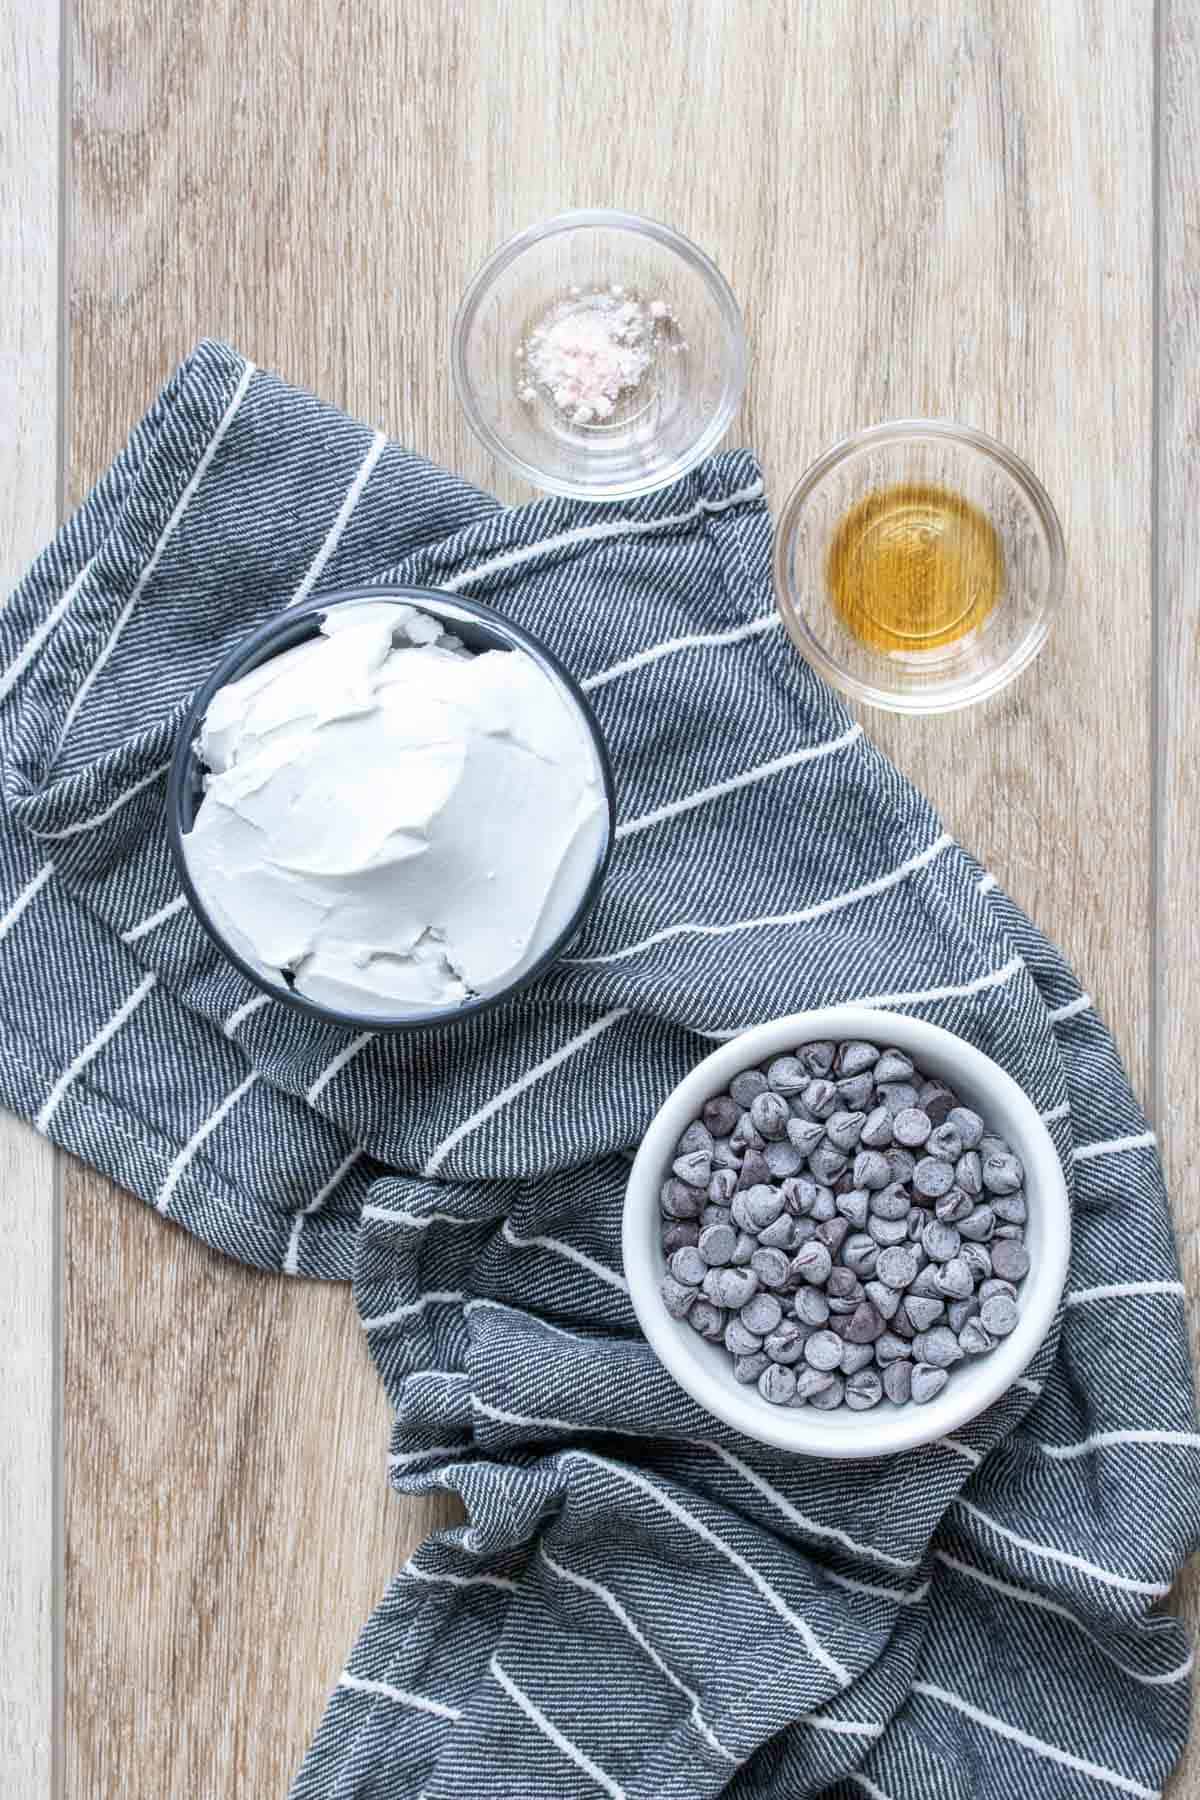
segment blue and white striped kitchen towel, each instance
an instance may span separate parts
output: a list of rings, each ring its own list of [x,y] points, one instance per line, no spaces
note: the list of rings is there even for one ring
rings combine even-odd
[[[1071,972],[793,653],[771,608],[768,517],[756,464],[743,452],[718,456],[671,490],[607,510],[550,499],[513,512],[216,345],[204,344],[177,373],[103,481],[48,548],[0,618],[0,1011],[2,1099],[210,1244],[268,1270],[351,1281],[395,1414],[389,1477],[400,1491],[455,1490],[470,1520],[423,1545],[365,1627],[294,1789],[295,1800],[775,1799],[992,1800],[1158,1795],[1187,1733],[1191,1659],[1182,1627],[1158,1606],[1198,1538],[1200,1472],[1182,1289],[1156,1149],[1108,1036]],[[1071,1185],[1076,1226],[1069,1287],[1056,1329],[1026,1377],[984,1418],[924,1452],[846,1469],[771,1453],[706,1418],[665,1376],[635,1329],[618,1249],[624,1158],[658,1101],[713,1040],[783,1011],[865,999],[933,1019],[977,1043],[1016,1075],[1052,1126]],[[164,847],[164,772],[188,695],[246,629],[312,592],[366,577],[437,585],[483,598],[544,637],[585,683],[613,751],[620,839],[603,901],[566,960],[525,996],[485,1018],[404,1040],[317,1027],[262,997],[221,961],[184,906]]]

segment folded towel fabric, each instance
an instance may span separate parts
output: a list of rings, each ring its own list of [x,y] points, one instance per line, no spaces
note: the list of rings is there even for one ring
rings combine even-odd
[[[674,488],[612,509],[550,500],[512,511],[215,344],[203,344],[172,379],[119,458],[0,614],[0,1099],[210,1244],[267,1270],[350,1281],[394,1411],[389,1477],[400,1491],[456,1490],[470,1519],[421,1548],[364,1629],[294,1789],[294,1800],[804,1797],[928,1800],[1157,1794],[1187,1737],[1191,1661],[1182,1627],[1158,1606],[1198,1537],[1200,1467],[1181,1285],[1157,1154],[1110,1039],[1068,968],[788,646],[771,604],[768,515],[756,464],[744,452],[719,455]],[[665,1376],[636,1329],[620,1264],[619,1223],[627,1152],[667,1090],[715,1039],[776,1014],[853,999],[921,1014],[974,1041],[1019,1079],[1052,1127],[1072,1192],[1075,1240],[1065,1306],[1027,1377],[952,1442],[849,1468],[775,1454],[710,1420]],[[187,700],[218,658],[254,624],[309,595],[362,579],[445,587],[485,600],[543,637],[585,684],[611,747],[618,783],[619,841],[603,900],[565,959],[531,990],[482,1019],[399,1039],[322,1027],[263,997],[219,957],[181,900],[162,829],[165,768]]]

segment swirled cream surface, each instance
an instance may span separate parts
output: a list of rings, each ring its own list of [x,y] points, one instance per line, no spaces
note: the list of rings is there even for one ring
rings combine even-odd
[[[316,636],[219,689],[208,707],[196,750],[209,772],[192,830],[182,838],[189,873],[219,932],[262,977],[318,1002],[367,1019],[456,1006],[505,986],[544,952],[568,922],[603,853],[609,819],[599,760],[586,725],[564,690],[523,651],[470,652],[435,619],[401,603],[366,602],[330,608]]]

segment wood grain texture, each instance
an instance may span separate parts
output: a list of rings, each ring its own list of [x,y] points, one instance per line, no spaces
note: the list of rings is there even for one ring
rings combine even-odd
[[[480,259],[511,231],[570,204],[616,204],[671,220],[715,255],[744,303],[754,356],[747,403],[730,439],[756,447],[777,500],[824,444],[860,424],[908,412],[953,415],[1006,439],[1037,468],[1063,512],[1071,569],[1061,627],[1035,669],[1001,700],[948,721],[867,720],[871,730],[1079,965],[1146,1092],[1151,1072],[1151,436],[1153,17],[1150,0],[903,0],[887,8],[778,0],[598,0],[584,9],[549,0],[307,0],[209,0],[75,0],[73,33],[70,486],[76,497],[102,468],[159,381],[200,332],[211,332],[505,496],[519,498],[471,439],[453,401],[446,359],[453,304]],[[357,1625],[426,1520],[388,1500],[382,1484],[385,1411],[343,1293],[267,1281],[219,1262],[93,1176],[73,1167],[67,1179],[68,1793],[282,1795]],[[1200,1797],[1200,1767],[1174,1793]]]
[[[0,1800],[33,1800],[49,1791],[53,1771],[55,1571],[58,1552],[56,1454],[59,1370],[55,1347],[59,1307],[58,1212],[53,1151],[18,1122],[0,1113],[0,1209],[5,1243],[0,1272]],[[0,598],[7,593],[55,527],[58,480],[60,99],[58,12],[35,0],[16,0],[0,14],[0,339]]]
[[[1154,1110],[1174,1201],[1184,1279],[1190,1295],[1194,1353],[1200,1360],[1200,1200],[1195,1171],[1195,1147],[1200,1131],[1200,1094],[1191,1073],[1200,1004],[1200,766],[1197,759],[1200,710],[1200,12],[1190,0],[1166,0],[1161,13],[1159,254],[1160,258],[1158,573],[1158,805],[1156,1020]],[[1200,1573],[1193,1562],[1176,1597],[1195,1636],[1200,1627]],[[1200,1747],[1194,1731],[1192,1747],[1173,1791],[1173,1800],[1200,1797]]]

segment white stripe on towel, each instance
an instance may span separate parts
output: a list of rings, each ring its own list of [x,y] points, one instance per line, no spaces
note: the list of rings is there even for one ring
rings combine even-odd
[[[166,775],[171,767],[170,762],[166,762],[153,770],[118,796],[111,804],[100,812],[67,827],[52,831],[45,831],[37,834],[40,838],[58,841],[80,835],[109,820],[132,799]]]
[[[45,1133],[66,1092],[74,1081],[123,1026],[155,985],[157,977],[150,972],[138,985],[112,1016],[59,1076],[37,1116],[34,1127]]]
[[[502,1229],[502,1234],[506,1242],[518,1249],[538,1247],[560,1256],[593,1274],[604,1283],[625,1293],[629,1291],[627,1282],[623,1276],[566,1242],[550,1236],[538,1235],[523,1238],[513,1230],[510,1222],[506,1220]]]
[[[677,801],[667,803],[643,815],[618,825],[615,835],[617,840],[621,840],[793,768],[824,758],[850,746],[862,735],[862,727],[855,725],[838,737],[820,744],[779,757],[699,790]]]
[[[580,526],[554,537],[501,554],[437,583],[444,592],[459,592],[472,583],[495,573],[506,572],[559,550],[597,541],[650,535],[691,521],[705,515],[715,515],[762,497],[763,483],[757,481],[719,501],[702,499],[684,512],[643,521],[619,521]]]
[[[1037,1445],[1046,1456],[1059,1461],[1071,1461],[1105,1448],[1132,1445],[1157,1445],[1182,1448],[1200,1448],[1200,1434],[1188,1431],[1147,1429],[1118,1430],[1096,1433],[1081,1441],[1064,1444],[1041,1443]]]
[[[1142,1133],[1119,1137],[1104,1141],[1076,1146],[1073,1154],[1075,1163],[1088,1161],[1111,1154],[1153,1146],[1156,1142],[1156,1134],[1152,1131],[1147,1131]]]
[[[585,1450],[569,1450],[562,1453],[564,1460],[583,1460],[634,1487],[728,1560],[745,1577],[768,1604],[801,1639],[811,1657],[844,1687],[849,1685],[852,1678],[848,1670],[822,1646],[807,1621],[792,1609],[777,1591],[740,1553],[666,1492],[627,1466],[615,1463]]]
[[[626,1800],[625,1791],[601,1768],[557,1728],[529,1697],[506,1673],[493,1652],[489,1665],[490,1673],[508,1696],[538,1730],[569,1760],[614,1800]]]
[[[1159,1281],[1136,1281],[1101,1285],[1086,1289],[1068,1292],[1065,1298],[1065,1306],[1072,1307],[1112,1299],[1162,1295],[1181,1298],[1186,1298],[1186,1290],[1183,1282],[1163,1280]]]
[[[1093,1001],[1089,994],[1084,993],[1066,1005],[1051,1011],[1047,1015],[1048,1021],[1052,1024],[1063,1023],[1092,1007]]]
[[[142,570],[105,643],[70,706],[57,741],[60,750],[92,686],[105,666],[138,602],[153,576],[170,540],[182,519],[234,418],[256,370],[254,364],[247,362],[225,411]]]
[[[925,849],[882,877],[794,912],[765,915],[735,921],[711,924],[684,923],[664,928],[632,944],[610,952],[564,960],[575,966],[601,966],[638,954],[661,943],[684,937],[718,938],[744,931],[802,924],[846,908],[888,890],[925,866],[954,841],[944,833]]]
[[[0,679],[0,702],[5,698],[37,654],[48,637],[68,609],[90,571],[95,560],[94,556],[87,562],[35,630]]]
[[[0,920],[0,941],[4,938],[15,925],[42,889],[54,874],[54,864],[46,862],[15,898],[8,910]]]
[[[128,945],[134,944],[184,908],[187,903],[186,896],[181,894],[174,899],[121,934],[121,941]]]
[[[306,1093],[305,1098],[309,1105],[314,1105],[321,1094],[343,1069],[375,1036],[375,1032],[367,1031],[358,1036],[337,1054],[313,1082]]]
[[[725,1747],[703,1716],[698,1694],[676,1674],[646,1637],[613,1593],[601,1583],[560,1563],[548,1552],[543,1541],[541,1548],[541,1558],[552,1572],[600,1601],[628,1633],[663,1676],[689,1703],[692,1720],[697,1730],[720,1756],[736,1766],[741,1759]]]
[[[352,513],[387,443],[387,438],[382,431],[376,430],[365,456],[350,485],[325,539],[313,559],[305,575],[288,601],[288,610],[306,599],[325,568],[339,542]]]
[[[430,1304],[460,1304],[467,1298],[462,1291],[430,1291],[414,1301],[400,1306],[384,1314],[364,1318],[362,1322],[364,1330],[368,1332],[386,1327],[418,1315]]]
[[[383,1681],[353,1676],[344,1672],[337,1683],[340,1688],[385,1698],[405,1707],[426,1712],[452,1722],[459,1722],[463,1716],[458,1709],[429,1697],[403,1690]]]
[[[285,1274],[295,1276],[298,1272],[299,1245],[305,1220],[322,1208],[362,1153],[361,1149],[355,1147],[343,1158],[310,1202],[296,1214],[282,1266]]]
[[[584,691],[591,692],[627,674],[676,653],[733,645],[782,625],[782,617],[776,609],[744,625],[720,632],[692,635],[666,640],[635,653],[603,670],[583,679],[580,684]]]
[[[950,1706],[977,1724],[1041,1757],[1135,1796],[1140,1800],[1160,1800],[1160,1791],[1148,1787],[1105,1766],[1077,1756],[1011,1725],[998,1717],[974,1706],[955,1693],[928,1682],[914,1681],[912,1692]]]
[[[203,1144],[216,1130],[228,1114],[258,1079],[257,1072],[251,1072],[234,1088],[181,1148],[172,1163],[154,1203],[157,1210],[165,1215],[180,1178]]]
[[[1133,1593],[1157,1599],[1169,1593],[1169,1584],[1145,1582],[1116,1573],[1079,1556],[1027,1538],[1003,1525],[961,1496],[951,1503],[977,1520],[987,1529],[1036,1556],[1076,1570],[1120,1591]]]
[[[579,1034],[494,1096],[447,1135],[434,1149],[426,1162],[424,1173],[429,1178],[435,1176],[452,1149],[467,1136],[524,1092],[575,1054],[603,1032],[627,1016],[627,1008],[618,1008],[600,1017]]]

